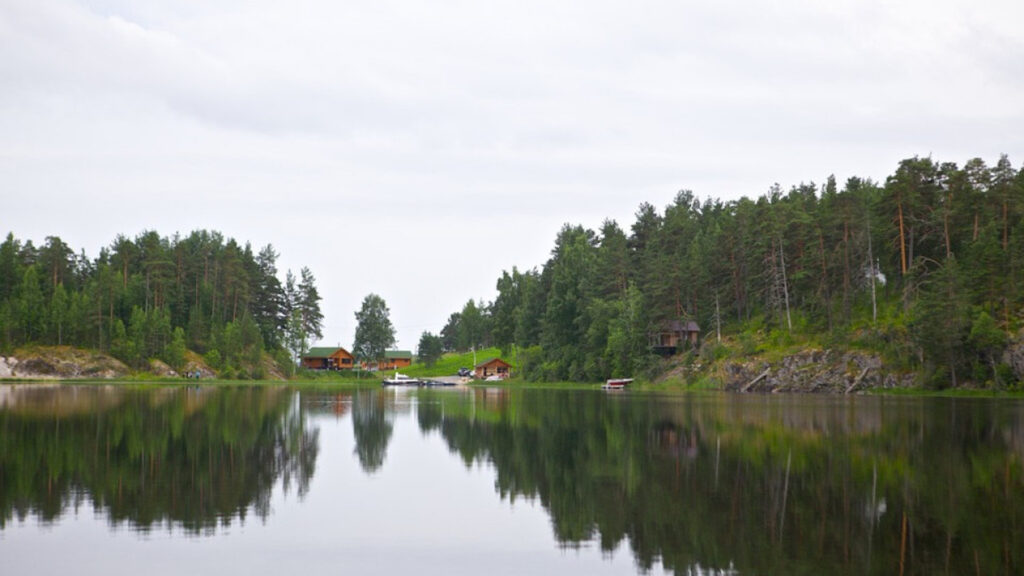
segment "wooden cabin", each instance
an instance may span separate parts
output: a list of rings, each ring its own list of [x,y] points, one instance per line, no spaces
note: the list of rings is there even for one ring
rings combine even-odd
[[[476,379],[484,379],[496,375],[503,379],[511,377],[511,365],[499,358],[492,358],[476,365],[474,374]]]
[[[355,366],[355,360],[351,353],[340,347],[314,347],[301,357],[300,365],[304,368],[316,370],[342,370],[353,369]]]
[[[677,321],[664,324],[659,331],[650,334],[650,347],[655,354],[666,356],[672,355],[686,348],[691,348],[696,346],[700,332],[698,324],[693,321]]]
[[[411,351],[393,350],[384,352],[384,359],[378,362],[378,370],[398,370],[402,368],[410,366],[412,363],[413,356]]]

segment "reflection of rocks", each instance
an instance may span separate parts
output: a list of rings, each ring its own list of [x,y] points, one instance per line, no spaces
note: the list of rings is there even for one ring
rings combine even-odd
[[[807,350],[786,357],[773,364],[762,362],[754,364],[726,363],[724,389],[732,391],[759,392],[791,392],[844,393],[873,388],[901,388],[913,385],[913,375],[901,374],[886,370],[878,356],[859,352],[848,352],[840,355],[830,350]]]

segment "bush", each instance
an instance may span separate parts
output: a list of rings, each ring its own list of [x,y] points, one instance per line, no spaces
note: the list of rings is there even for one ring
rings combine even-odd
[[[738,339],[740,348],[740,353],[744,356],[751,356],[757,353],[758,346],[757,345],[757,341],[754,335],[750,331],[745,331],[739,335]]]
[[[222,368],[222,359],[220,353],[217,349],[210,349],[204,356],[204,360],[206,364],[213,368],[218,370]]]
[[[720,342],[709,340],[700,345],[699,357],[704,364],[709,364],[727,357],[729,354],[729,348]]]
[[[291,357],[290,353],[284,349],[277,349],[271,354],[274,360],[279,369],[286,378],[292,378],[296,373],[296,366]]]

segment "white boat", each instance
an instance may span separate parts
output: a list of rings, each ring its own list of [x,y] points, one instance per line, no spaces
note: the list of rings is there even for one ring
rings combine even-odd
[[[619,379],[611,379],[607,380],[605,384],[602,385],[602,389],[609,390],[620,390],[624,389],[629,384],[633,382],[633,378],[623,378]]]
[[[395,372],[395,376],[392,378],[386,378],[381,382],[385,386],[418,386],[422,384],[420,380]]]

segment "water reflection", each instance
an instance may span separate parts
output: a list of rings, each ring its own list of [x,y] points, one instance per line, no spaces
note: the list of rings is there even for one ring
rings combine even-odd
[[[370,390],[358,392],[354,395],[352,407],[352,420],[356,443],[355,452],[364,471],[370,475],[379,469],[384,463],[388,446],[393,432],[394,405],[387,402],[395,397],[382,391]]]
[[[44,522],[55,522],[68,511],[89,503],[107,517],[111,525],[126,524],[143,532],[164,524],[195,533],[209,531],[252,513],[264,520],[270,512],[270,493],[278,480],[303,497],[314,473],[318,449],[317,431],[308,429],[292,392],[277,388],[179,388],[142,391],[110,387],[17,387],[0,387],[0,530],[14,518],[36,517]]]
[[[858,399],[634,396],[626,400],[594,393],[478,391],[473,401],[421,401],[417,409],[421,428],[438,431],[464,463],[488,462],[497,470],[497,489],[503,498],[536,498],[549,513],[556,538],[567,547],[595,540],[608,552],[627,540],[640,568],[650,569],[658,560],[677,573],[821,573],[899,573],[908,574],[1019,573],[1024,566],[1024,420],[1018,403],[877,398]]]
[[[268,519],[272,491],[278,481],[301,496],[310,491],[324,428],[326,445],[335,447],[322,467],[335,475],[311,490],[325,507],[345,502],[319,520],[288,524],[298,540],[337,529],[338,518],[346,518],[360,535],[375,518],[381,524],[356,543],[371,550],[395,548],[384,525],[422,527],[423,517],[408,517],[394,502],[352,502],[353,491],[398,490],[457,508],[466,498],[435,477],[427,491],[417,473],[438,459],[410,461],[408,455],[426,447],[448,451],[473,473],[454,467],[459,481],[485,481],[484,501],[493,498],[538,503],[549,518],[555,543],[566,548],[596,546],[608,554],[624,548],[645,571],[661,566],[678,574],[816,573],[873,574],[1014,574],[1024,570],[1024,409],[1019,401],[822,397],[609,395],[594,392],[487,389],[411,392],[374,389],[300,394],[281,388],[127,390],[123,389],[0,387],[0,529],[30,515],[51,523],[78,506],[92,504],[114,524],[126,523],[141,530],[165,524],[204,534],[251,513]],[[354,486],[351,473],[367,482]]]

